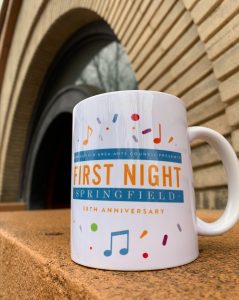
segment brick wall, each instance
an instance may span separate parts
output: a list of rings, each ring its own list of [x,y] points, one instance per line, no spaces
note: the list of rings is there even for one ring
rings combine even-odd
[[[0,120],[5,120],[0,129],[1,158],[0,173],[0,192],[2,201],[10,201],[18,198],[19,180],[21,173],[22,161],[31,113],[42,81],[48,66],[65,40],[82,26],[101,18],[110,25],[125,48],[141,89],[152,89],[172,93],[182,98],[187,106],[189,125],[203,125],[219,131],[231,142],[235,150],[239,153],[239,91],[238,87],[239,77],[239,0],[198,0],[153,0],[117,0],[53,1],[23,1],[9,55],[2,88],[0,108]],[[226,181],[224,171],[217,154],[206,144],[196,140],[192,146],[192,155],[196,188],[199,206],[218,207],[225,205],[226,195]]]

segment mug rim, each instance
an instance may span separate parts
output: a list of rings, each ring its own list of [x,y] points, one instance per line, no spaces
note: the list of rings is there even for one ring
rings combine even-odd
[[[171,98],[178,100],[184,107],[186,111],[186,106],[184,102],[179,98],[176,96],[175,95],[163,92],[151,90],[142,90],[138,89],[140,90],[125,90],[115,91],[107,92],[103,93],[88,97],[82,100],[74,106],[73,111],[80,105],[92,100],[94,100],[96,97],[103,96],[111,94],[120,93],[126,93],[124,92],[131,93],[139,93],[151,94],[153,93],[158,94],[165,95]]]

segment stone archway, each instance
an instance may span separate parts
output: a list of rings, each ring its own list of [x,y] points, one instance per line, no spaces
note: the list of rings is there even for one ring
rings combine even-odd
[[[99,19],[99,17],[94,12],[74,6],[72,9],[61,12],[56,16],[56,20],[48,19],[48,28],[39,29],[38,24],[44,24],[44,18],[48,16],[47,8],[43,12],[36,25],[35,30],[32,31],[32,36],[29,40],[29,44],[24,46],[27,48],[21,62],[22,66],[18,76],[19,82],[17,82],[11,98],[6,109],[8,118],[5,127],[1,152],[2,159],[1,170],[2,177],[1,186],[2,186],[1,197],[3,201],[11,201],[19,198],[19,191],[22,165],[23,163],[24,150],[26,143],[29,130],[31,116],[40,88],[49,66],[57,52],[68,38],[81,27],[89,23]],[[36,36],[38,36],[38,42],[36,42]],[[3,93],[8,93],[6,89]],[[22,137],[17,140],[16,137]],[[41,33],[41,37],[37,35]]]

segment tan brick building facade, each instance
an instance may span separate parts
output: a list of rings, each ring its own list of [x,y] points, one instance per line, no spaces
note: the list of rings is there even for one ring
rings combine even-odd
[[[217,130],[231,142],[238,155],[239,151],[239,29],[239,0],[233,0],[133,0],[49,0],[24,0],[19,7],[15,25],[11,35],[7,15],[1,29],[1,70],[3,77],[1,81],[0,116],[0,202],[20,200],[19,192],[24,162],[23,158],[26,151],[28,134],[31,124],[30,120],[39,91],[50,64],[67,39],[82,27],[95,21],[102,20],[109,25],[125,49],[140,88],[162,91],[174,94],[182,98],[188,109],[188,125],[202,125]],[[216,153],[207,145],[199,141],[192,144],[192,155],[197,196],[199,206],[219,207],[223,205],[226,199],[226,180],[223,168]],[[12,36],[9,46],[5,44],[7,34]]]

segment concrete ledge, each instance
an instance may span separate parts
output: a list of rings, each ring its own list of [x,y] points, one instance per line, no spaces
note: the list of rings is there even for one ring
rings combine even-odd
[[[25,202],[6,202],[4,203],[0,203],[0,212],[13,211],[19,211],[26,210],[27,208],[27,206]]]
[[[200,245],[200,257],[193,263],[177,268],[157,271],[143,272],[116,272],[91,269],[77,265],[70,260],[69,238],[70,228],[69,221],[70,215],[69,210],[0,212],[0,299],[128,299],[220,299],[238,299],[239,289],[238,255],[239,243],[239,225],[224,235],[215,237],[199,237]],[[207,220],[215,219],[221,212],[215,212],[209,213],[201,210],[200,216]]]

